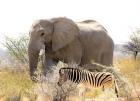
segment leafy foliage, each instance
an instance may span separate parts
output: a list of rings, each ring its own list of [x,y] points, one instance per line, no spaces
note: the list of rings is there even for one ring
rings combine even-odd
[[[133,53],[135,59],[136,59],[138,54],[140,51],[140,29],[138,29],[134,32],[133,33],[130,37],[129,43],[128,41],[123,47],[124,47],[124,52],[129,52]]]
[[[16,38],[11,38],[7,36],[5,38],[5,43],[3,44],[7,49],[10,55],[14,58],[18,60],[22,63],[28,63],[27,50],[28,43],[29,39],[28,36],[24,35],[20,36],[21,37],[14,39]]]

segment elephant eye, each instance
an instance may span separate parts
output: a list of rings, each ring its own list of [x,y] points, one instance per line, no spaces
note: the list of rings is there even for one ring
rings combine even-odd
[[[41,33],[41,37],[42,36],[46,33]]]

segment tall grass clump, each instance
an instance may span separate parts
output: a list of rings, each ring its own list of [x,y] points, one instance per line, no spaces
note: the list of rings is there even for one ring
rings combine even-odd
[[[14,97],[15,96],[20,97],[22,95],[27,95],[31,94],[31,92],[33,88],[34,84],[30,79],[27,71],[25,70],[16,69],[6,68],[2,68],[0,71],[0,96],[3,96],[8,98],[6,99],[10,99],[10,97]],[[12,100],[8,100],[6,101],[10,101]]]
[[[115,66],[117,66],[118,67],[120,71],[126,79],[126,80],[128,84],[128,88],[130,89],[129,93],[128,97],[129,96],[130,99],[131,97],[132,94],[133,96],[133,92],[131,91],[135,91],[136,94],[137,92],[138,89],[139,91],[140,87],[140,78],[139,80],[140,76],[139,73],[140,75],[140,60],[139,59],[135,60],[132,58],[126,58],[124,59],[120,59],[116,61],[115,62]],[[137,93],[135,97],[136,98],[138,98],[138,94]],[[120,91],[123,92],[123,90]]]
[[[121,59],[115,62],[115,65],[118,67],[125,77],[129,79],[130,83],[135,83],[136,85],[140,85],[140,78],[139,80],[140,76],[139,73],[140,75],[140,59],[135,60],[131,58],[127,58],[129,59]]]
[[[76,93],[76,85],[70,82],[65,83],[62,87],[59,87],[57,84],[59,76],[59,69],[65,66],[65,64],[61,62],[59,62],[57,66],[53,66],[50,72],[47,73],[46,77],[42,76],[40,71],[38,71],[37,75],[38,73],[38,82],[35,87],[33,93],[34,91],[37,95],[40,94],[46,94],[50,96],[52,96],[50,97],[54,100],[52,101],[65,101],[67,97],[68,98],[71,94],[72,95]]]

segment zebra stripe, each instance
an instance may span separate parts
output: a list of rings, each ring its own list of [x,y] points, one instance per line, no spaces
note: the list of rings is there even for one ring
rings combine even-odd
[[[60,76],[58,84],[61,85],[66,81],[64,80],[63,79],[67,77],[67,79],[72,81],[73,82],[78,84],[81,83],[87,83],[94,87],[103,87],[111,85],[113,85],[114,82],[115,86],[115,91],[117,94],[118,97],[118,91],[117,89],[115,80],[112,74],[107,72],[92,72],[84,70],[82,70],[75,68],[62,68],[59,70],[59,74]]]
[[[112,79],[112,74],[111,73],[99,72],[95,73],[97,72],[91,72],[84,70],[82,70],[74,68],[61,68],[59,72],[60,74],[65,73],[63,74],[67,74],[69,80],[73,81],[71,82],[80,83],[85,82],[90,84],[91,85],[95,86],[93,87],[98,87],[103,85],[105,82],[113,80]]]

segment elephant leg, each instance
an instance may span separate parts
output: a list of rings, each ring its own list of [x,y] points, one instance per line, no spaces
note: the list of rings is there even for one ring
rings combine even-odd
[[[56,66],[58,62],[58,61],[55,60],[46,56],[44,60],[43,69],[43,73],[45,77],[47,73],[51,71],[52,66]]]
[[[106,52],[102,54],[101,59],[101,64],[104,65],[109,66],[113,65],[113,52]]]
[[[97,63],[101,64],[101,53],[100,53],[96,52],[98,53],[92,54],[92,58],[87,57],[87,56],[81,59],[81,61],[80,66],[83,66],[87,64]]]

